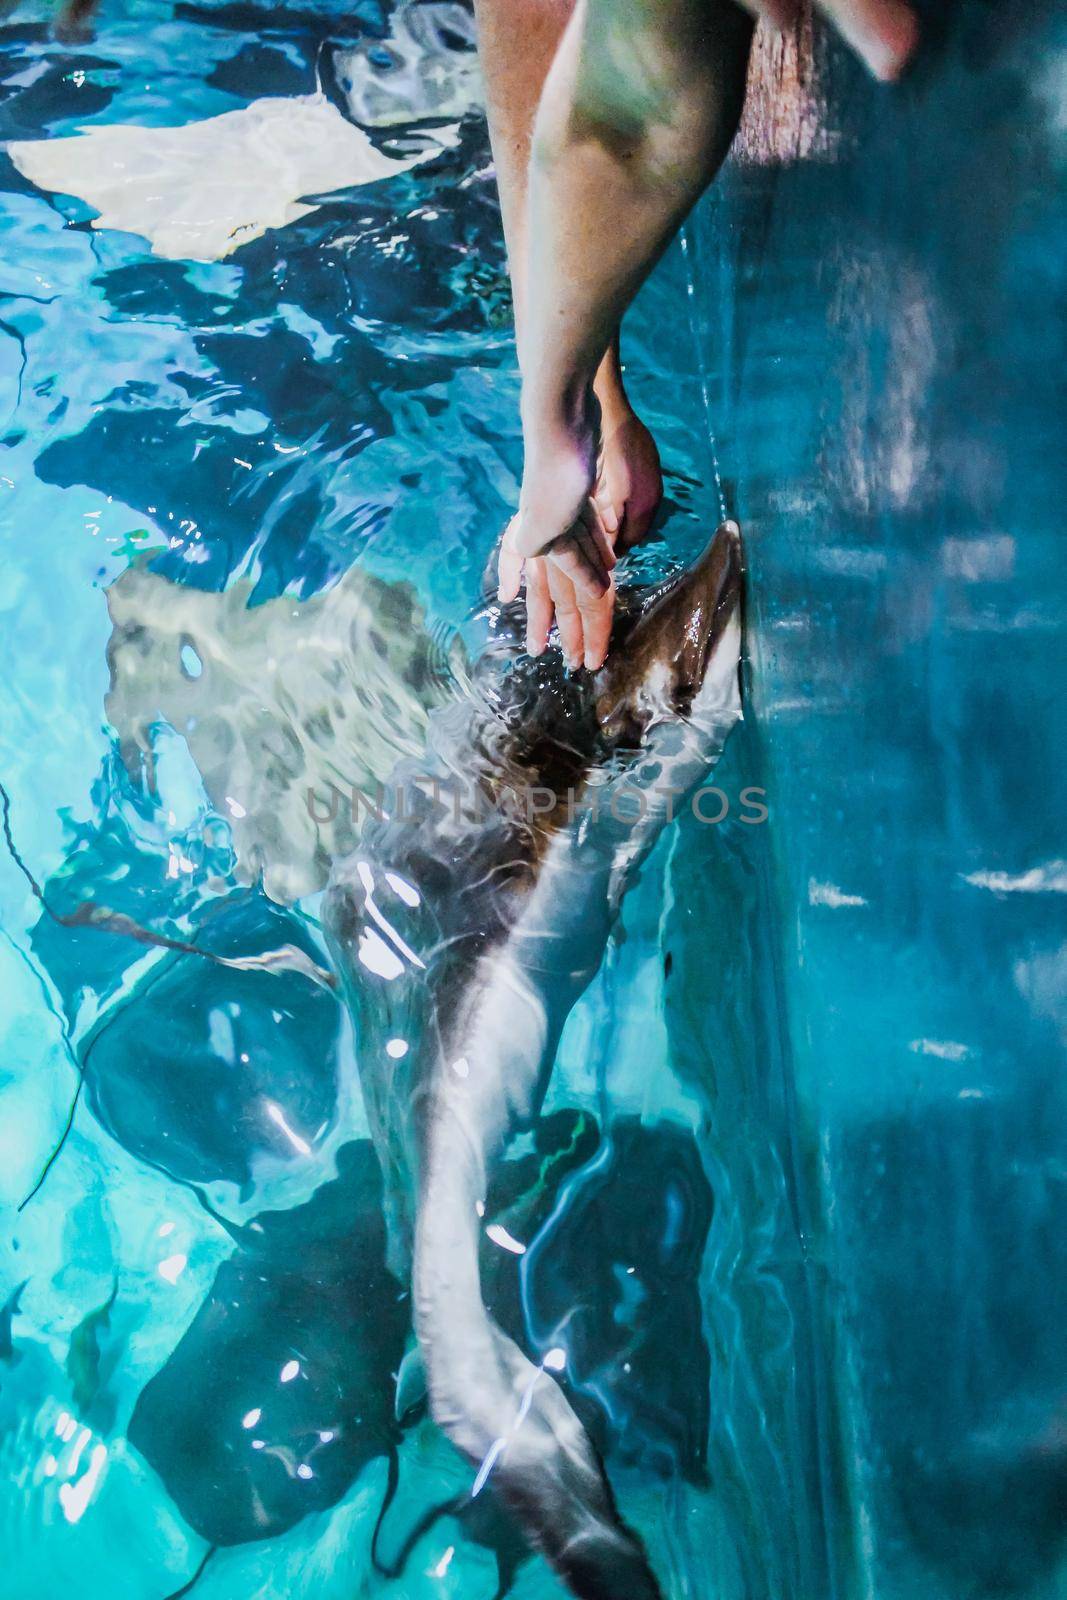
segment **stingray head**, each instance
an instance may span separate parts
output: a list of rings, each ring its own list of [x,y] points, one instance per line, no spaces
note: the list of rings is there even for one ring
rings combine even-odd
[[[699,723],[739,716],[740,605],[742,571],[740,537],[736,523],[726,522],[719,527],[704,552],[688,570],[645,594],[631,618],[625,620],[596,684],[598,718],[605,736],[613,742],[638,742],[654,723],[680,717]]]

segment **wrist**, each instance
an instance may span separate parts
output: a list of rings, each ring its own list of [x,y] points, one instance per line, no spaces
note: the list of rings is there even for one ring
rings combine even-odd
[[[598,431],[601,408],[595,389],[593,376],[571,376],[560,383],[546,384],[526,379],[523,384],[520,409],[523,433],[528,449],[532,441],[539,439],[580,438],[592,435]]]

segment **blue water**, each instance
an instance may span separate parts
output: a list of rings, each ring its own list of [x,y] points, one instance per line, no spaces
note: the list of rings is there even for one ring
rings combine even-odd
[[[485,560],[518,495],[517,386],[501,235],[483,118],[473,105],[452,148],[416,171],[325,198],[311,214],[215,263],[160,260],[136,234],[94,227],[85,201],[42,192],[3,162],[2,351],[4,370],[3,765],[13,848],[48,900],[46,913],[12,853],[3,854],[5,1316],[0,1327],[1,1517],[12,1595],[165,1596],[189,1578],[213,1543],[201,1596],[351,1595],[375,1584],[369,1542],[395,1455],[401,1484],[383,1531],[382,1555],[394,1558],[423,1513],[469,1484],[470,1471],[427,1419],[394,1422],[394,1378],[409,1342],[405,1286],[388,1276],[348,1020],[331,994],[299,974],[238,973],[107,930],[63,923],[86,901],[170,938],[241,956],[289,943],[324,961],[316,914],[330,856],[352,839],[309,822],[305,790],[334,781],[366,790],[422,745],[428,713],[467,691]],[[784,1180],[765,1130],[755,1135],[742,1176],[724,1169],[709,1125],[708,1070],[697,1055],[672,1068],[663,941],[678,840],[670,837],[647,872],[603,973],[570,1019],[535,1154],[520,1146],[500,1182],[529,1231],[529,1270],[501,1247],[494,1291],[537,1336],[559,1327],[621,1500],[672,1593],[715,1594],[740,1563],[730,1493],[765,1527],[799,1506],[796,1547],[807,1541],[792,1368]],[[31,21],[2,32],[3,138],[58,138],[101,123],[163,126],[231,111],[264,94],[309,95],[339,49],[386,29],[382,15],[115,5],[83,43],[62,46]],[[658,327],[684,304],[684,261],[678,253],[649,292],[626,346],[634,387],[668,461],[669,533],[644,559],[656,571],[696,553],[720,515],[696,368],[684,334],[667,350]],[[505,1524],[443,1516],[416,1542],[395,1593],[492,1595],[499,1572],[521,1597],[561,1591]],[[721,864],[726,916],[753,915],[751,846],[731,820],[698,847]],[[747,954],[715,1003],[751,1013],[749,934],[730,937]],[[766,1385],[790,1444],[760,1438]],[[769,1067],[745,1049],[744,1075],[762,1097]]]
[[[498,1251],[495,1291],[536,1338],[560,1326],[618,1496],[672,1600],[949,1600],[1065,1594],[1062,1005],[1062,587],[1054,182],[1063,150],[1050,9],[997,31],[975,3],[937,33],[939,55],[906,91],[872,100],[842,52],[821,48],[811,69],[823,134],[785,125],[768,157],[757,107],[744,150],[641,295],[624,346],[634,398],[663,450],[671,515],[643,560],[655,572],[695,553],[725,506],[743,520],[749,569],[746,721],[718,771],[723,791],[766,785],[770,822],[673,828],[631,892],[603,970],[568,1022],[537,1145],[519,1146],[500,1183],[530,1227],[527,1268]],[[239,972],[61,919],[89,901],[159,934],[233,955],[290,944],[325,961],[317,914],[330,856],[352,840],[309,821],[307,784],[371,785],[421,744],[432,710],[468,693],[483,564],[517,497],[520,447],[506,274],[483,120],[471,103],[452,147],[414,171],[326,197],[308,214],[214,262],[160,260],[136,234],[94,227],[85,201],[40,191],[0,155],[1,761],[13,845],[49,901],[46,914],[10,849],[0,853],[0,1191],[4,1207],[0,1340],[0,1513],[5,1595],[163,1600],[220,1544],[194,1591],[206,1600],[312,1595],[492,1596],[501,1573],[521,1600],[563,1592],[499,1522],[433,1522],[391,1586],[373,1572],[369,1544],[395,1450],[401,1482],[383,1531],[384,1556],[471,1475],[428,1420],[393,1421],[393,1378],[408,1342],[402,1287],[386,1274],[349,1023],[332,996],[300,973]],[[0,27],[0,138],[29,141],[114,122],[167,127],[314,88],[339,51],[390,31],[383,10],[115,3],[82,42],[57,43],[30,9]],[[280,1475],[251,1454],[261,1410],[301,1446]]]

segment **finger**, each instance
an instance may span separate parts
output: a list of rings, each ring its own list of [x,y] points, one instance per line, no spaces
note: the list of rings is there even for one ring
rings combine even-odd
[[[620,529],[620,517],[606,492],[595,497],[595,503],[597,512],[613,549]]]
[[[889,82],[900,75],[914,51],[918,40],[918,22],[914,9],[903,0],[822,0],[822,8],[875,77]]]
[[[611,571],[618,562],[591,503],[585,507],[567,536],[556,541],[546,550],[546,555],[571,579],[579,593],[594,598],[605,593],[609,585]]]
[[[595,501],[590,501],[580,514],[579,523],[575,530],[578,534],[578,526],[584,529],[593,542],[606,570],[610,573],[617,566],[618,559],[614,550],[614,540],[609,534],[599,508]]]
[[[554,562],[546,563],[549,589],[555,612],[556,623],[564,656],[570,669],[575,670],[583,664],[584,648],[582,618],[574,585]]]
[[[553,613],[545,562],[543,558],[528,558],[525,564],[527,620],[526,644],[529,655],[538,656],[546,650]]]
[[[555,565],[569,578],[580,595],[595,599],[607,592],[611,581],[601,562],[594,557],[577,539],[572,536],[553,545],[547,554],[547,559]]]
[[[501,603],[507,603],[516,599],[520,591],[523,563],[523,557],[515,548],[511,538],[514,520],[506,531],[500,549],[498,561],[498,575],[499,579],[498,598]]]
[[[595,599],[578,596],[578,605],[581,616],[584,644],[584,665],[588,670],[595,671],[602,665],[607,653],[613,619],[615,596],[615,580],[611,580],[608,591],[603,595]]]

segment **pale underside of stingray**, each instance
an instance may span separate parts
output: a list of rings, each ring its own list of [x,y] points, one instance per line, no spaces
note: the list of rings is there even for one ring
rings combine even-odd
[[[364,130],[349,122],[322,93],[306,96],[261,98],[240,109],[176,127],[144,127],[126,124],[90,126],[69,137],[8,143],[7,152],[19,172],[40,188],[77,197],[99,212],[92,226],[120,230],[145,237],[158,257],[200,261],[218,260],[272,228],[280,228],[314,211],[317,197],[400,174],[454,145],[459,134],[455,124],[435,128],[416,152],[394,157],[378,149]]]
[[[464,662],[458,642],[443,650],[429,633],[412,591],[352,567],[334,587],[305,601],[283,596],[249,608],[251,581],[242,579],[221,594],[177,585],[140,563],[129,568],[106,592],[113,628],[108,653],[112,680],[105,709],[131,773],[147,762],[149,782],[154,784],[153,731],[162,721],[184,738],[214,809],[231,824],[239,880],[262,881],[270,898],[288,904],[325,886],[332,858],[353,850],[368,810],[352,793],[374,802],[400,757],[423,749],[429,710],[451,696]]]

